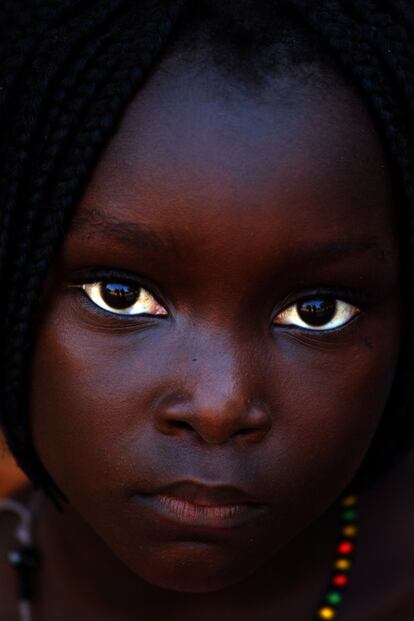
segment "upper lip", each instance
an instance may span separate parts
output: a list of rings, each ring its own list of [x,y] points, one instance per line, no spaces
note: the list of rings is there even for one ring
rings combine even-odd
[[[249,504],[260,504],[258,501],[239,488],[227,485],[214,485],[191,481],[180,481],[162,487],[155,490],[152,494],[168,496],[178,498],[197,505],[206,506],[219,506]]]

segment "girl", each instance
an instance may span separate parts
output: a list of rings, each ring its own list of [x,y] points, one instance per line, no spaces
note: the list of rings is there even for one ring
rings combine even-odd
[[[298,621],[339,618],[343,621],[407,621],[414,617],[413,560],[413,475],[409,457],[412,437],[412,215],[414,206],[413,51],[414,12],[407,0],[268,0],[252,1],[4,0],[1,7],[1,292],[1,422],[11,450],[35,488],[5,502],[1,522],[0,619],[53,621],[96,620]],[[15,511],[21,521],[15,538]]]

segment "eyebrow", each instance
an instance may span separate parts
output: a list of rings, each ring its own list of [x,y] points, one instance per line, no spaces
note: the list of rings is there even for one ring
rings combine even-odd
[[[89,209],[84,214],[75,216],[71,224],[71,232],[77,232],[89,239],[95,236],[103,236],[124,243],[134,244],[149,250],[159,251],[169,249],[175,249],[176,245],[172,240],[168,240],[165,235],[161,237],[142,223],[132,222],[121,220],[114,216],[110,216],[96,209]]]
[[[290,265],[302,264],[306,262],[310,265],[315,265],[328,262],[333,262],[347,259],[357,254],[372,253],[376,255],[378,259],[384,259],[387,253],[382,247],[378,239],[374,237],[366,236],[365,237],[332,241],[325,243],[321,243],[320,245],[303,250],[298,249],[288,261]]]

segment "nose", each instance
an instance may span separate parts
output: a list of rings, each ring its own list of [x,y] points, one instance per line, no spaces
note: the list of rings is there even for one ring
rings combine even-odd
[[[260,372],[249,355],[245,358],[226,347],[223,354],[223,347],[219,347],[216,356],[213,351],[214,347],[210,341],[209,351],[202,355],[198,353],[196,365],[190,353],[188,357],[189,361],[185,369],[179,369],[181,378],[186,377],[186,385],[176,389],[172,389],[158,401],[155,417],[157,429],[165,435],[186,436],[191,435],[209,444],[222,444],[230,440],[243,437],[245,442],[261,442],[272,428],[272,418],[268,404],[264,401],[259,399],[256,390]]]

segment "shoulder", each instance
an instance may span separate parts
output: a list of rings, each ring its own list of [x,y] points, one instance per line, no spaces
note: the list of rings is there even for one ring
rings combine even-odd
[[[360,617],[354,614],[352,618],[356,621],[412,621],[414,615],[414,453],[392,471],[388,476],[373,488],[360,496],[360,522],[353,576],[349,589],[349,600],[354,602],[354,609],[361,612]]]

